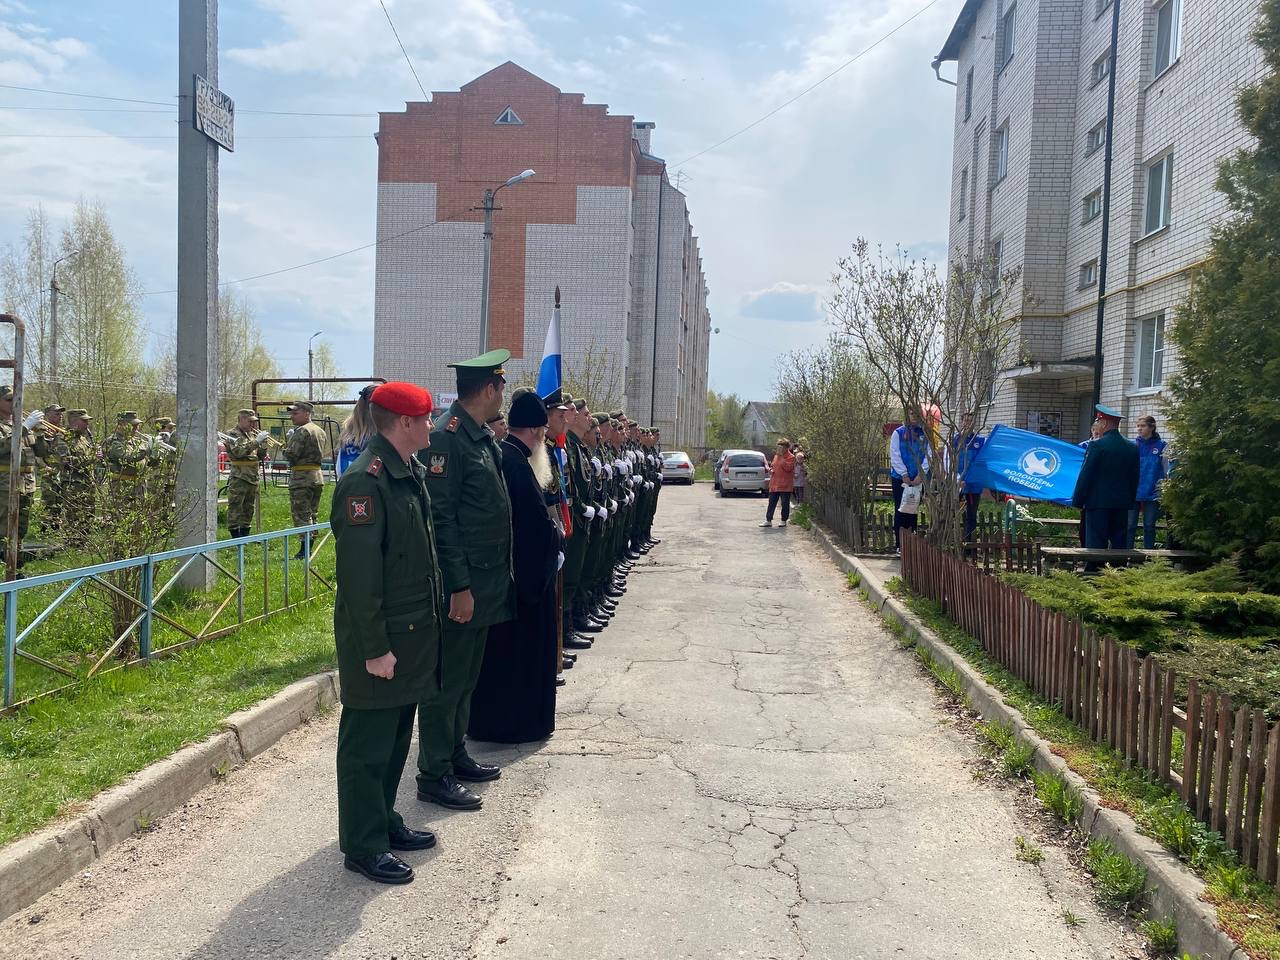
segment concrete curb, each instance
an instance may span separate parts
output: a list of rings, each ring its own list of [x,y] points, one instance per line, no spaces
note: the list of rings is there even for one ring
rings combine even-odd
[[[1180,951],[1217,960],[1248,960],[1249,954],[1219,928],[1215,908],[1201,899],[1206,885],[1173,855],[1154,840],[1139,833],[1132,818],[1102,805],[1098,794],[1057,755],[1024,720],[1019,710],[1005,702],[1000,692],[985,681],[963,656],[946,644],[877,581],[876,575],[854,556],[843,551],[831,533],[815,522],[812,528],[815,538],[843,572],[855,572],[861,579],[861,588],[882,617],[898,622],[908,637],[927,649],[941,665],[958,673],[974,710],[986,718],[1011,725],[1020,741],[1034,746],[1033,763],[1038,770],[1063,776],[1082,797],[1084,809],[1078,824],[1087,835],[1112,841],[1118,851],[1147,868],[1147,891],[1154,916],[1176,919]]]
[[[337,675],[332,671],[305,678],[252,707],[234,714],[222,723],[223,730],[143,769],[124,782],[99,793],[83,812],[0,848],[0,920],[6,919],[105,855],[110,849],[187,801],[196,793],[267,749],[284,735],[337,702]]]

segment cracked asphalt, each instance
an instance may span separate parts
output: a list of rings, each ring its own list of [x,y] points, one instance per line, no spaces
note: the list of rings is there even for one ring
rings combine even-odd
[[[418,879],[406,887],[380,887],[342,869],[336,843],[333,761],[336,715],[314,721],[0,927],[0,957],[53,958],[524,958],[832,958],[1103,958],[1131,956],[1120,927],[1099,914],[1065,858],[1049,849],[1041,866],[1015,861],[1015,839],[1036,829],[1007,794],[972,777],[973,745],[950,724],[932,687],[802,530],[757,529],[762,501],[714,498],[707,485],[664,490],[657,527],[665,541],[637,565],[613,625],[567,676],[553,739],[519,748],[473,747],[476,756],[505,764],[502,779],[479,787],[486,800],[480,813],[449,813],[415,800],[411,770],[402,784],[400,807],[410,825],[435,828],[441,841],[434,851],[409,855]],[[1064,909],[1082,921],[1068,927]]]

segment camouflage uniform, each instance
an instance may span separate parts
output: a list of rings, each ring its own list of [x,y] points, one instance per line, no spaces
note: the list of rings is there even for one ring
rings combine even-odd
[[[118,507],[142,498],[145,492],[144,468],[150,455],[147,442],[136,433],[136,428],[141,422],[133,410],[118,414],[116,431],[103,443],[102,456],[108,471],[108,487],[112,504]]]
[[[227,488],[228,504],[227,521],[232,538],[248,535],[253,520],[260,479],[260,464],[267,454],[266,440],[258,440],[260,431],[242,429],[238,426],[228,434],[232,439],[227,445],[230,473]],[[239,410],[239,416],[253,416],[253,411]]]
[[[29,528],[31,509],[36,489],[35,466],[36,459],[33,447],[31,432],[24,426],[18,426],[21,431],[18,530],[19,545],[25,539]],[[0,542],[7,540],[7,519],[3,519],[7,508],[10,486],[11,442],[14,429],[14,423],[0,421]],[[7,396],[12,394],[9,387],[1,387]]]
[[[155,438],[157,442],[151,452],[148,462],[153,471],[161,493],[161,502],[171,505],[175,504],[177,474],[178,470],[178,453],[173,437],[173,432],[176,425],[172,419],[166,417],[155,420]]]
[[[40,473],[41,499],[45,526],[50,529],[56,529],[61,525],[64,508],[63,465],[68,449],[68,433],[46,420],[35,427],[33,433],[33,450],[44,464],[44,468]],[[65,408],[54,404],[43,409],[46,416],[53,412],[65,412]]]
[[[294,428],[284,446],[282,453],[291,466],[289,489],[291,516],[294,527],[315,524],[324,483],[322,468],[323,451],[326,441],[324,432],[318,425],[309,422]],[[299,401],[289,407],[311,412],[312,406],[308,401]]]
[[[89,417],[86,410],[69,410],[68,421],[74,421],[78,418],[86,422],[82,430],[70,430],[66,437],[67,449],[62,459],[61,486],[64,530],[73,535],[77,528],[92,517],[95,497],[96,471],[99,458],[98,446],[88,425]]]

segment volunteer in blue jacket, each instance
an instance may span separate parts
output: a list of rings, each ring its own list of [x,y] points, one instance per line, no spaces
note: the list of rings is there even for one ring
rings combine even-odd
[[[968,467],[974,460],[985,444],[986,438],[974,430],[975,414],[971,411],[962,414],[961,429],[950,440],[950,454],[957,477],[961,478],[961,490],[965,503],[963,535],[965,541],[971,541],[975,530],[979,505],[984,488],[979,484],[963,482],[963,477]]]
[[[1155,528],[1159,513],[1159,483],[1168,476],[1167,443],[1157,432],[1155,418],[1151,416],[1140,417],[1137,424],[1138,436],[1135,442],[1139,456],[1139,475],[1135,508],[1129,512],[1128,531],[1128,548],[1134,548],[1140,516],[1143,526],[1143,548],[1152,550],[1155,545]]]
[[[928,454],[928,441],[917,410],[906,410],[904,423],[892,432],[890,439],[890,473],[895,507],[894,522],[895,547],[900,549],[900,530],[905,527],[913,530],[917,529],[918,513],[903,514],[900,510],[904,487],[921,486],[929,469]]]

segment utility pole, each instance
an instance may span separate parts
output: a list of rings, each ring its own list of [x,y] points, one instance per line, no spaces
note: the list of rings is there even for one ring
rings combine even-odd
[[[59,264],[80,254],[82,250],[76,250],[54,261],[50,283],[50,321],[49,340],[50,346],[49,355],[50,359],[49,378],[54,390],[53,399],[58,399],[60,392],[60,384],[58,380],[58,303],[60,292],[60,288],[57,281],[57,268]]]
[[[314,339],[322,334],[322,331],[312,335],[308,342],[308,401],[314,401],[314,394],[313,351],[312,346]]]
[[[217,369],[218,265],[218,143],[197,126],[197,77],[216,88],[218,76],[217,0],[179,0],[178,90],[179,94],[178,152],[177,419],[182,438],[177,487],[180,502],[177,507],[178,543],[187,547],[216,539],[216,478],[217,402],[214,373]],[[209,564],[197,561],[183,575],[184,586],[200,589],[210,586],[214,569]]]
[[[495,199],[498,191],[533,177],[536,172],[532,169],[527,169],[519,174],[510,178],[495,189],[486,188],[482,207],[471,209],[484,211],[482,283],[480,327],[480,354],[486,353],[489,349],[490,308],[490,287],[492,232],[492,216],[494,211],[502,208],[495,207]]]

